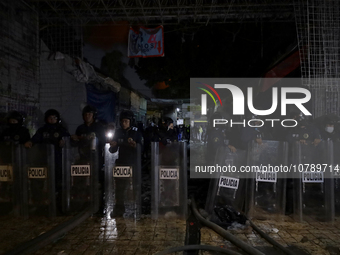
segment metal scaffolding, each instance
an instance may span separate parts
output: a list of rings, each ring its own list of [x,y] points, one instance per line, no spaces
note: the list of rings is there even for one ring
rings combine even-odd
[[[294,6],[292,1],[278,0],[208,0],[107,0],[20,0],[25,4],[36,10],[39,15],[39,21],[40,37],[48,47],[52,54],[58,51],[74,57],[82,58],[83,54],[83,33],[86,28],[97,27],[97,32],[104,26],[126,26],[141,25],[150,27],[154,27],[160,25],[182,25],[205,26],[209,24],[230,23],[265,22],[294,22]]]
[[[83,55],[83,29],[80,23],[76,20],[71,24],[66,23],[57,25],[47,25],[40,28],[40,38],[44,41],[46,45],[48,45],[49,49],[52,53],[61,52],[68,55],[72,57],[78,57],[82,59]]]
[[[339,95],[339,75],[338,71],[340,67],[340,57],[339,53],[340,45],[340,30],[340,4],[338,0],[296,0],[294,5],[295,11],[297,32],[301,61],[302,83],[311,90],[313,99],[313,116],[318,117],[324,114],[340,114]]]
[[[128,21],[130,25],[175,25],[185,21],[189,21],[198,24],[219,23],[235,22],[241,20],[254,22],[254,20],[267,20],[271,22],[275,22],[294,21],[293,1],[275,0],[197,0],[116,0],[112,1],[104,0],[26,0],[26,2],[37,8],[41,14],[41,21],[48,23],[54,23],[64,22],[70,25],[75,19],[82,24],[102,24],[108,21],[115,23],[122,20]]]

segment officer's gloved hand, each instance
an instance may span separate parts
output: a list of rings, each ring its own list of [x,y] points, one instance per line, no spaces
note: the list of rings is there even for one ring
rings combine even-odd
[[[79,141],[79,137],[76,135],[71,135],[71,140],[75,141]]]
[[[306,140],[300,140],[301,145],[302,144],[307,145],[307,144]]]
[[[261,138],[257,138],[254,140],[258,143],[257,144],[261,145],[262,143],[262,139]]]
[[[59,147],[64,147],[65,143],[65,142],[62,138],[59,142]]]
[[[110,144],[109,152],[112,153],[113,153],[117,152],[118,148],[118,145],[116,141],[111,141]]]
[[[137,145],[135,141],[131,138],[129,138],[128,141],[129,145],[134,148],[136,148],[136,144]]]
[[[232,153],[236,153],[237,149],[233,146],[232,145],[228,145],[228,147]]]
[[[315,139],[314,140],[312,144],[314,144],[316,147],[321,141],[321,139],[317,138]]]
[[[23,145],[27,148],[31,148],[33,144],[31,141],[28,141]]]

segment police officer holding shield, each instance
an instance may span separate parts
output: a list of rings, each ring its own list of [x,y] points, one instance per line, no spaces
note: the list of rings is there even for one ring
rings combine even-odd
[[[98,138],[99,146],[100,150],[104,147],[105,143],[105,129],[103,125],[102,125],[98,122],[96,122],[97,111],[95,107],[91,105],[87,105],[83,108],[82,113],[82,115],[84,122],[82,125],[78,126],[76,130],[76,134],[71,136],[72,140],[75,141],[80,142],[84,144],[88,143],[91,139],[94,136]]]
[[[138,143],[141,147],[143,143],[143,139],[141,134],[136,127],[133,127],[134,120],[134,116],[133,111],[125,110],[121,112],[119,120],[121,128],[116,131],[115,135],[110,143],[110,147],[109,151],[112,153],[118,152],[118,158],[115,165],[118,166],[132,166],[132,169],[134,169],[136,165],[136,160],[141,160],[137,154],[136,148]],[[116,205],[114,210],[111,216],[114,217],[123,215],[125,211],[124,203],[125,197],[129,183],[129,181],[124,178],[119,179],[119,181],[116,181],[115,189]]]
[[[22,115],[17,111],[12,111],[8,113],[7,119],[8,127],[1,133],[0,137],[0,141],[14,141],[12,142],[23,144],[30,140],[30,135],[29,130],[25,127],[23,125],[24,119]]]
[[[178,140],[178,138],[176,130],[175,131],[173,121],[171,118],[167,117],[164,120],[164,126],[159,128],[158,134],[159,140],[163,145],[166,145],[173,142],[177,142]]]
[[[25,145],[26,148],[31,148],[34,144],[43,143],[48,143],[54,145],[55,167],[55,177],[56,197],[56,201],[60,211],[61,211],[61,203],[62,197],[61,199],[62,185],[62,148],[64,145],[64,141],[62,138],[70,135],[66,128],[62,126],[61,121],[60,115],[58,111],[54,109],[50,109],[45,112],[44,117],[45,125],[37,130],[37,131],[34,135],[31,140],[26,142]]]
[[[71,136],[71,140],[73,144],[78,146],[81,158],[81,160],[84,164],[88,163],[88,162],[91,157],[91,152],[93,145],[93,138],[98,138],[98,148],[96,152],[98,157],[98,164],[99,170],[98,177],[100,185],[101,185],[100,190],[99,212],[101,215],[104,211],[104,174],[103,167],[104,161],[102,152],[105,145],[106,140],[105,133],[105,129],[103,125],[98,122],[96,122],[97,110],[94,106],[90,105],[86,105],[82,111],[82,115],[84,123],[77,127],[76,134]]]
[[[241,133],[241,140],[240,147],[245,150],[247,150],[248,143],[254,140],[257,144],[261,145],[263,140],[272,140],[272,135],[269,131],[263,124],[263,122],[260,117],[256,115],[252,115],[250,118],[254,120],[251,123],[252,126],[247,125],[246,127],[242,128]]]
[[[56,149],[61,150],[60,148],[64,146],[64,142],[62,139],[62,137],[70,136],[69,131],[68,133],[67,129],[62,126],[61,121],[60,115],[58,111],[54,109],[50,109],[45,112],[44,118],[45,124],[45,125],[37,130],[37,131],[34,135],[31,140],[25,143],[25,147],[29,148],[33,146],[34,144],[39,143],[44,143],[42,142],[50,143],[56,146]]]
[[[123,110],[120,115],[120,124],[121,128],[116,130],[115,135],[110,143],[110,152],[115,153],[119,149],[119,161],[124,161],[128,162],[129,158],[129,152],[131,152],[130,148],[136,148],[137,143],[138,144],[142,145],[143,138],[141,134],[138,130],[138,128],[132,126],[134,121],[134,116],[133,112],[128,110]]]
[[[337,125],[336,127],[337,122],[336,120],[328,116],[326,116],[324,120],[324,124],[323,129],[320,129],[320,133],[322,141],[323,140],[330,140],[334,142],[339,142],[340,140],[340,135]]]
[[[305,145],[312,144],[316,146],[321,142],[321,138],[320,133],[317,127],[310,123],[309,122],[306,117],[301,115],[297,119],[298,125],[295,127],[290,129],[286,137],[286,140],[291,143],[298,142]]]

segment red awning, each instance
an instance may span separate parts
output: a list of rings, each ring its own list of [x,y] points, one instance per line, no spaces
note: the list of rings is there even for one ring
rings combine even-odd
[[[274,85],[278,81],[286,76],[300,66],[300,57],[298,49],[297,51],[296,51],[292,54],[276,65],[264,75],[264,78],[272,78],[270,79],[264,79],[264,80],[261,91],[262,93]]]

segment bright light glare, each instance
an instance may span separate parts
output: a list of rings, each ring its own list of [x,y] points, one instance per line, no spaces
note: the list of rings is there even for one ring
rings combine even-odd
[[[113,134],[114,133],[110,132],[105,135],[109,138],[112,138]]]

